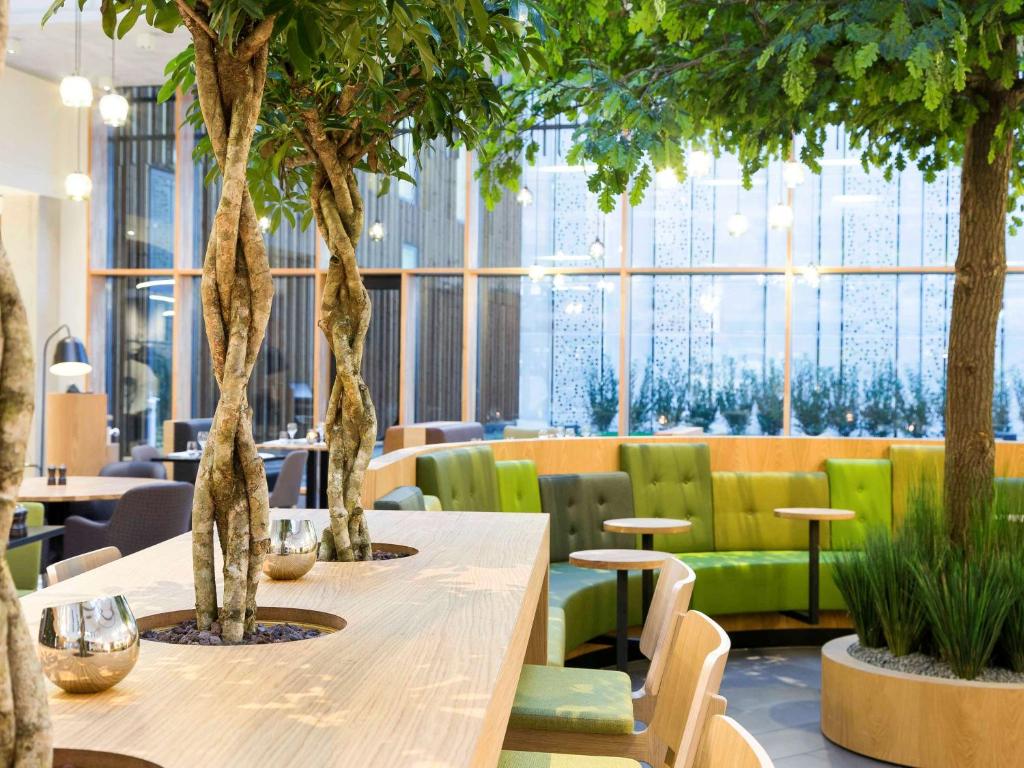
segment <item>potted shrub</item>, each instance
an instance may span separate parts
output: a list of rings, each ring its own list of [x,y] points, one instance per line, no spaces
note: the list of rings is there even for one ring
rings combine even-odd
[[[587,392],[592,424],[598,433],[605,433],[609,432],[612,422],[618,411],[618,380],[609,360],[605,357],[600,368],[595,367],[591,369],[587,382]]]
[[[804,358],[798,365],[792,388],[792,405],[793,415],[805,435],[814,436],[822,434],[828,428],[831,393],[831,373],[829,368],[819,368]]]
[[[756,417],[760,431],[765,435],[779,435],[783,429],[783,391],[784,383],[782,373],[774,360],[770,360],[768,364],[754,384],[753,389],[756,408]]]
[[[735,362],[732,358],[726,358],[721,369],[720,379],[716,396],[716,404],[719,411],[727,422],[730,434],[741,435],[745,433],[749,424],[753,405],[753,392],[750,386],[750,381],[746,374],[738,375]]]
[[[865,386],[863,406],[861,412],[861,424],[867,434],[877,437],[896,437],[904,409],[904,404],[902,384],[891,362],[876,371]]]
[[[859,425],[859,382],[856,366],[834,372],[830,382],[828,423],[841,436],[849,436],[855,433]]]
[[[710,369],[698,367],[692,374],[687,389],[687,415],[688,421],[691,425],[700,427],[704,432],[708,431],[717,414],[717,406],[714,393],[712,373]]]

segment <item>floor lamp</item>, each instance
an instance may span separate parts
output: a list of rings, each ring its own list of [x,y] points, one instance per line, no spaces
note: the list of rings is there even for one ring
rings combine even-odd
[[[60,377],[71,377],[87,375],[92,369],[84,344],[78,337],[73,337],[68,324],[63,324],[45,340],[43,352],[43,366],[41,386],[42,401],[41,408],[41,430],[39,454],[39,474],[44,477],[46,470],[45,453],[46,391],[46,363],[50,344],[62,331],[66,335],[58,341],[49,370],[53,374]]]

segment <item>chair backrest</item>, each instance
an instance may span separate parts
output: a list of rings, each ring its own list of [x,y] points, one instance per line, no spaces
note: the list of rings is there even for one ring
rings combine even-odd
[[[139,486],[126,492],[118,501],[109,525],[108,540],[125,555],[130,554],[187,532],[190,528],[194,487],[191,483],[174,482]]]
[[[269,498],[269,506],[275,508],[291,508],[297,506],[301,487],[302,479],[309,451],[302,450],[288,452],[281,466],[274,489]]]
[[[532,460],[504,460],[495,462],[501,511],[510,512],[534,512],[539,514],[542,510],[536,466]]]
[[[499,498],[497,472],[491,446],[479,445],[437,451],[420,455],[416,459],[417,485],[425,495],[432,495],[439,498],[444,509],[451,511],[484,511],[495,512],[501,510]]]
[[[147,444],[141,444],[132,447],[131,452],[132,461],[141,462],[148,462],[161,456],[160,451],[154,446]]]
[[[670,768],[692,768],[711,703],[711,696],[719,691],[730,647],[730,640],[722,628],[707,616],[697,610],[691,610],[682,616],[677,616],[661,686],[650,727],[653,735],[667,750],[664,765]]]
[[[603,529],[604,520],[633,517],[633,499],[629,476],[623,472],[544,475],[539,478],[539,484],[542,510],[550,516],[550,562],[566,562],[573,551],[589,549],[633,548],[636,539],[634,535],[608,532]]]
[[[158,462],[134,460],[130,461],[121,461],[109,463],[102,467],[99,474],[105,477],[124,477],[158,479],[166,479],[166,471],[164,465]]]
[[[417,486],[399,486],[388,493],[375,500],[372,509],[379,510],[402,511],[419,511],[427,509],[424,494]]]
[[[644,625],[640,641],[640,650],[651,661],[643,688],[648,695],[656,696],[659,692],[672,629],[676,618],[688,611],[696,577],[692,569],[677,558],[669,558],[660,570],[658,581]]]
[[[718,768],[725,766],[732,768],[772,768],[773,764],[767,753],[754,737],[733,719],[723,714],[715,714],[708,719],[698,755],[693,768]]]
[[[17,590],[37,590],[41,562],[42,542],[38,542],[7,550],[6,557]],[[25,502],[20,505],[27,509],[26,522],[27,526],[38,526],[44,524],[44,507],[41,503]]]
[[[46,572],[48,586],[61,582],[118,559],[122,556],[118,548],[113,546],[108,546],[57,562],[48,566]]]

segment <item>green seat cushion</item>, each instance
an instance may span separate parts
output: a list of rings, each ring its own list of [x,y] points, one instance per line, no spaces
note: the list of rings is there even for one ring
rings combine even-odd
[[[566,637],[566,630],[565,611],[560,607],[549,604],[548,613],[548,641],[547,664],[553,666],[564,666],[566,649],[565,643]]]
[[[594,638],[614,631],[616,627],[616,575],[614,571],[580,568],[565,562],[552,562],[550,566],[549,583],[549,616],[556,608],[564,612],[564,636],[562,656],[567,652]],[[631,626],[641,625],[641,573],[633,571],[629,577],[629,622]]]
[[[848,509],[856,512],[856,519],[847,521],[835,521],[830,523],[831,547],[838,549],[860,549],[863,545],[865,530],[870,526],[879,525],[892,529],[892,470],[890,461],[883,459],[830,459],[825,462],[829,483],[830,506],[836,509]]]
[[[626,673],[607,670],[530,665],[523,665],[509,720],[510,728],[576,732],[599,734],[630,734],[634,729],[631,681]]]
[[[674,552],[685,551],[709,551],[714,549],[712,490],[709,445],[701,443],[659,444],[624,444],[620,446],[620,467],[631,477],[635,515],[639,517],[658,517],[690,520],[693,524],[689,532],[678,534],[658,535],[654,537],[655,550]]]
[[[893,524],[897,529],[901,526],[913,504],[919,499],[929,502],[936,502],[941,499],[944,473],[944,450],[942,446],[894,445],[889,448],[892,467],[892,494]]]
[[[399,486],[375,501],[373,507],[377,510],[400,510],[413,511],[426,509],[423,492],[417,486]]]
[[[786,550],[806,549],[808,544],[808,525],[807,521],[777,518],[773,510],[782,507],[829,507],[828,479],[825,473],[815,472],[715,472],[712,476],[714,500],[714,547],[715,551]],[[828,530],[826,525],[821,532],[822,547],[828,547]]]
[[[550,515],[550,559],[552,563],[567,561],[572,551],[605,548],[633,548],[635,536],[604,532],[603,527],[604,520],[633,516],[633,503],[629,476],[623,472],[547,475],[539,477],[539,482],[542,510]]]
[[[438,497],[431,495],[424,495],[424,509],[427,511],[442,511],[443,508]]]
[[[6,554],[8,565],[20,597],[23,593],[34,591],[38,588],[38,580],[41,568],[41,562],[42,542],[37,542],[8,550]],[[31,502],[24,502],[20,504],[27,509],[26,521],[28,526],[38,526],[44,524],[44,508],[42,504]]]
[[[459,448],[442,450],[418,456],[416,464],[417,484],[424,494],[436,496],[440,501],[443,509],[449,511],[500,511],[497,475],[492,451],[489,446],[470,446]]]
[[[678,557],[695,571],[696,579],[690,607],[710,615],[797,610],[806,610],[808,601],[808,551],[759,551],[746,551],[691,553],[680,553]],[[840,610],[846,607],[832,579],[831,552],[822,552],[819,606],[824,610]]]
[[[500,505],[501,511],[522,512],[541,512],[541,502],[535,462],[528,460],[507,460],[495,462],[497,475]]]
[[[585,756],[513,751],[505,751],[501,753],[498,768],[641,768],[641,763],[631,759],[624,758]]]

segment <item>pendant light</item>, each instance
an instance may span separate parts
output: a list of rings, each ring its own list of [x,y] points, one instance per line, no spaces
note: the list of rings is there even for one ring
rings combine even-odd
[[[689,151],[687,164],[690,177],[698,179],[706,176],[712,171],[713,160],[711,155],[705,149],[695,148]]]
[[[794,220],[794,215],[793,208],[784,201],[782,190],[786,188],[785,182],[780,170],[780,183],[779,201],[768,210],[768,223],[770,228],[776,230],[787,230],[792,227]]]
[[[520,189],[516,196],[516,200],[518,204],[524,207],[532,205],[534,201],[534,197],[533,193],[528,186],[523,185]]]
[[[598,264],[602,264],[606,252],[606,248],[603,242],[598,235],[591,244],[589,248],[589,255],[592,261]]]
[[[728,221],[727,230],[730,237],[740,237],[749,230],[749,221],[747,216],[740,211],[740,194],[741,184],[737,184],[736,195],[736,210],[730,217]]]
[[[60,96],[64,105],[73,108],[86,108],[91,107],[93,99],[93,93],[90,81],[80,74],[81,66],[81,10],[79,5],[76,1],[74,29],[75,36],[74,49],[74,74],[63,78],[59,87]]]
[[[90,176],[81,170],[81,109],[76,113],[76,151],[77,155],[76,166],[76,171],[67,175],[65,179],[65,193],[72,201],[83,201],[90,198],[93,186]]]
[[[379,242],[383,240],[385,235],[385,230],[382,223],[379,219],[374,221],[368,229],[368,235],[372,241]]]
[[[112,127],[121,127],[126,123],[129,110],[129,102],[124,96],[116,92],[116,39],[111,38],[111,83],[110,90],[99,100],[99,110],[104,123]]]

